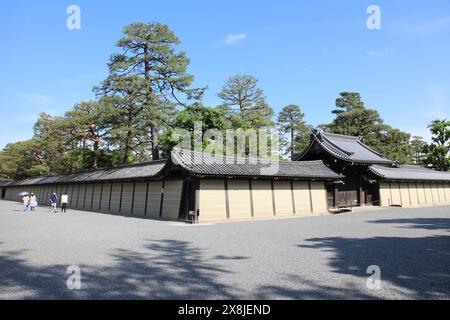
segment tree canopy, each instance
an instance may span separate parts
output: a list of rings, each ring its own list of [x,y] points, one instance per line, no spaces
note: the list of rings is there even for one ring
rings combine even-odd
[[[450,121],[445,119],[442,120],[436,119],[428,126],[432,134],[432,142],[429,146],[425,147],[428,155],[426,161],[430,165],[434,168],[438,170],[444,171],[448,171],[450,167]]]
[[[285,153],[290,155],[291,160],[293,158],[294,154],[299,153],[305,149],[309,144],[309,138],[312,131],[312,127],[306,124],[307,123],[303,120],[304,114],[298,105],[286,105],[281,111],[278,115],[278,119],[277,120],[281,134],[288,135],[289,139],[283,136],[282,144],[285,149]]]
[[[359,93],[353,92],[341,92],[336,100],[336,109],[331,112],[336,115],[331,123],[319,126],[324,130],[333,133],[360,137],[364,143],[383,154],[390,159],[402,163],[410,163],[412,160],[412,148],[410,144],[410,134],[394,128],[384,123],[378,111],[366,107]]]

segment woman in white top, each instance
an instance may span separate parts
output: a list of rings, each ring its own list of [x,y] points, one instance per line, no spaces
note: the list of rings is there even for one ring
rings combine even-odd
[[[61,212],[66,212],[67,208],[68,200],[68,196],[67,194],[63,194],[61,197]]]
[[[30,197],[29,202],[30,210],[33,211],[34,211],[34,210],[37,206],[38,205],[37,201],[36,196],[32,193]]]

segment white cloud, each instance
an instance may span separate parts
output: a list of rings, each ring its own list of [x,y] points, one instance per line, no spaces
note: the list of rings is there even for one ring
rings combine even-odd
[[[53,99],[46,95],[40,94],[34,94],[22,93],[24,94],[19,94],[19,98],[29,103],[45,105],[51,104],[53,101]]]
[[[392,54],[392,50],[389,48],[387,47],[381,50],[369,51],[367,51],[368,56],[373,58],[378,57],[386,57],[391,55]]]
[[[246,33],[241,33],[233,34],[231,33],[227,35],[224,41],[224,44],[227,45],[234,45],[239,43],[246,39],[247,36]]]
[[[446,16],[448,17],[437,18],[433,20],[426,23],[420,24],[414,24],[404,23],[402,27],[408,32],[416,34],[421,36],[425,36],[435,32],[441,31],[445,30],[450,29],[450,16]]]

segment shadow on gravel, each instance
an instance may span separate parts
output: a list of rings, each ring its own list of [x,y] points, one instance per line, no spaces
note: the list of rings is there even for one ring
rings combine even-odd
[[[310,248],[333,253],[332,257],[327,261],[331,272],[356,277],[361,279],[359,288],[351,287],[352,283],[333,287],[308,281],[308,279],[302,279],[296,275],[289,275],[287,280],[295,286],[296,282],[309,289],[303,290],[295,290],[279,286],[268,286],[261,288],[260,298],[268,298],[276,296],[286,299],[375,299],[380,296],[377,292],[369,291],[364,287],[369,274],[365,273],[369,265],[377,265],[381,268],[382,291],[387,282],[398,288],[390,289],[392,294],[399,293],[403,296],[413,299],[423,299],[450,298],[450,236],[438,234],[432,236],[412,238],[406,237],[384,237],[356,238],[338,237],[312,238],[305,240],[306,244],[298,245],[299,248]],[[370,221],[370,223],[397,224],[402,228],[411,228],[446,231],[450,229],[450,219],[442,218],[412,218],[410,219],[390,219]],[[383,296],[389,298],[389,292],[382,292]]]
[[[113,265],[95,268],[81,265],[82,290],[69,290],[66,285],[67,275],[67,265],[57,265],[37,267],[29,265],[26,261],[20,258],[23,252],[10,252],[0,255],[0,298],[5,299],[17,297],[28,299],[189,299],[219,297],[225,299],[234,298],[229,287],[217,281],[219,275],[231,272],[215,264],[215,259],[224,260],[241,260],[247,258],[239,256],[221,256],[211,259],[207,259],[202,250],[194,247],[187,241],[166,240],[162,241],[149,241],[144,250],[139,251],[117,250],[111,255],[115,260]]]
[[[378,220],[370,221],[370,223],[385,224],[399,224],[401,228],[408,228],[406,229],[412,228],[432,230],[445,230],[450,231],[450,218],[406,218],[404,219],[390,219]]]
[[[376,265],[380,266],[382,284],[387,281],[400,288],[413,298],[427,299],[440,298],[450,298],[450,236],[431,236],[429,237],[410,238],[400,237],[377,237],[361,239],[336,237],[308,239],[309,245],[299,245],[299,247],[315,248],[320,250],[331,251],[336,254],[328,262],[333,272],[368,279],[367,266]]]

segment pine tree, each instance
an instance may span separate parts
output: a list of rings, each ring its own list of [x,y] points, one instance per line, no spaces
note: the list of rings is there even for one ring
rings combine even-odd
[[[121,103],[133,109],[142,107],[143,113],[146,117],[145,121],[140,124],[149,129],[152,154],[154,160],[159,159],[159,134],[165,111],[161,109],[161,100],[166,108],[169,105],[185,105],[188,100],[200,100],[203,94],[204,88],[195,89],[190,87],[194,80],[193,76],[187,73],[187,67],[190,61],[184,52],[175,50],[175,46],[181,42],[168,26],[158,23],[131,23],[124,28],[124,36],[118,41],[117,46],[122,49],[122,53],[112,55],[109,65],[110,76],[102,85],[102,94],[115,91],[120,98],[125,99]],[[126,134],[125,153],[124,158],[130,152],[130,141],[138,137],[133,137],[133,131],[129,130]],[[134,100],[140,100],[137,108],[131,101],[127,101],[128,95]],[[116,88],[111,88],[108,84],[112,84]],[[121,85],[129,86],[126,90]],[[120,82],[124,77],[127,81]],[[135,112],[130,111],[130,115]]]
[[[282,109],[278,116],[278,123],[280,130],[281,134],[289,135],[289,142],[283,141],[286,148],[286,152],[290,154],[290,158],[292,159],[295,153],[301,152],[308,146],[309,142],[309,138],[311,131],[311,127],[306,124],[303,119],[304,118],[304,114],[298,105],[288,105]]]
[[[232,122],[234,128],[240,128],[247,129],[251,128],[256,129],[271,126],[275,123],[272,120],[274,113],[273,109],[267,104],[263,90],[257,87],[258,79],[249,75],[236,75],[229,78],[217,96],[221,98],[223,103],[220,107],[226,111],[226,115]]]

